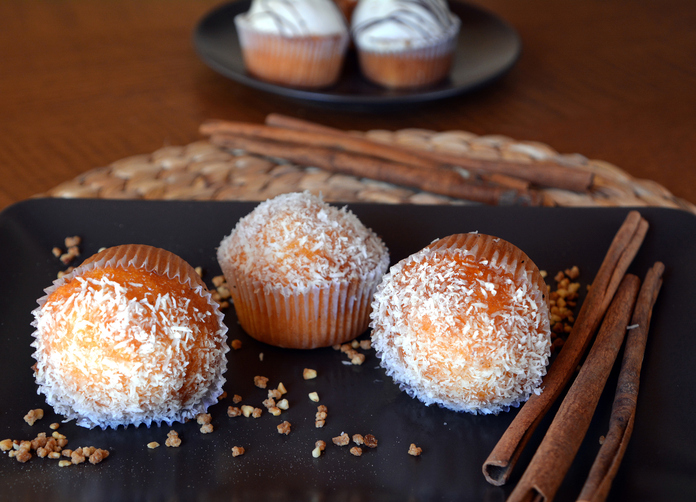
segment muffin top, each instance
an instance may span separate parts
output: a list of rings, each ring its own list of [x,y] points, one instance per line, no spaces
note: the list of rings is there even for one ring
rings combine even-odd
[[[218,260],[232,265],[240,273],[253,280],[262,282],[269,287],[287,287],[300,291],[323,285],[328,281],[346,281],[361,280],[378,270],[386,270],[389,258],[385,245],[375,233],[363,225],[355,215],[344,207],[340,209],[326,203],[319,197],[304,192],[281,195],[260,204],[249,214],[239,221],[230,235],[223,239],[218,250]]]
[[[414,49],[429,46],[451,37],[459,31],[460,19],[450,11],[445,0],[360,0],[352,15],[352,36],[358,48],[373,50],[397,50]]]
[[[545,285],[538,271],[529,258],[507,242],[487,236],[468,235],[463,239],[468,247],[452,245],[457,239],[441,240],[395,265],[384,278],[375,295],[372,314],[373,344],[388,374],[394,378],[406,392],[427,404],[436,403],[451,409],[476,413],[496,413],[525,400],[538,389],[550,355],[550,335]]]
[[[239,15],[237,19],[257,31],[291,37],[306,36],[320,36],[346,34],[348,30],[343,15],[335,3],[331,0],[254,0],[248,12]]]

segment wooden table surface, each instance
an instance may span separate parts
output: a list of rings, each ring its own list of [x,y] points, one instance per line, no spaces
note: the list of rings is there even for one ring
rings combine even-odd
[[[544,142],[562,153],[580,153],[592,159],[609,161],[635,177],[652,179],[683,199],[696,203],[696,3],[691,0],[611,0],[533,0],[474,0],[514,25],[521,37],[524,51],[517,65],[502,79],[479,91],[430,104],[377,113],[328,110],[270,95],[230,81],[209,69],[195,55],[191,34],[198,20],[220,2],[211,0],[6,0],[0,2],[0,208],[43,192],[86,171],[132,155],[149,153],[165,145],[183,145],[199,139],[198,125],[209,117],[260,122],[272,111],[348,129],[399,129],[414,127],[438,130],[464,130],[479,134],[502,134],[516,139]]]

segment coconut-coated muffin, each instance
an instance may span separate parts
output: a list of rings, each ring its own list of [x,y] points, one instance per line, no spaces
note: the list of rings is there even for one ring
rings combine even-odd
[[[240,220],[229,235],[223,239],[218,249],[218,260],[229,286],[238,319],[243,329],[251,336],[263,342],[280,347],[306,349],[329,346],[351,340],[367,329],[371,299],[377,284],[388,267],[389,259],[387,248],[379,237],[346,208],[338,208],[307,192],[280,195],[260,204],[249,214]]]
[[[371,317],[372,343],[386,371],[403,390],[427,405],[436,404],[449,409],[477,414],[497,414],[528,399],[532,393],[540,393],[540,385],[549,360],[551,346],[546,284],[534,262],[515,245],[493,236],[472,233],[453,235],[437,241],[393,266],[383,279],[375,295]]]
[[[46,295],[38,300],[39,307],[33,311],[35,374],[38,390],[55,411],[82,426],[103,428],[143,424],[183,422],[205,411],[221,395],[226,367],[227,330],[217,304],[194,269],[181,258],[166,250],[142,245],[120,245],[99,252],[45,290]]]

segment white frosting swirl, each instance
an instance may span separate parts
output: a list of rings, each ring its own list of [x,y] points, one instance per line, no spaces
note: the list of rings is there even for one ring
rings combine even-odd
[[[364,49],[373,50],[398,50],[431,46],[456,35],[460,26],[460,19],[450,11],[446,0],[360,0],[353,14],[352,21],[352,33],[355,44]]]
[[[348,31],[344,18],[337,6],[332,0],[253,0],[249,11],[238,16],[236,21],[244,23],[255,30],[265,33],[271,33],[286,36],[309,36],[318,35],[322,36],[344,34]]]

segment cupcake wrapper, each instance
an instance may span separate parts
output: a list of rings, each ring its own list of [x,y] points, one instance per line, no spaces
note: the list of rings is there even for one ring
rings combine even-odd
[[[451,69],[454,51],[456,47],[458,38],[458,29],[451,36],[436,44],[419,48],[395,50],[376,50],[358,47],[358,57],[361,70],[368,79],[380,85],[392,88],[402,88],[421,87],[437,83],[448,75]]]
[[[366,330],[369,322],[370,303],[381,273],[374,271],[363,281],[347,282],[335,281],[322,287],[313,287],[301,292],[293,291],[289,288],[274,287],[257,281],[243,279],[232,267],[223,265],[223,271],[230,286],[234,305],[241,327],[253,338],[272,345],[287,348],[307,349],[330,346],[351,340]]]
[[[217,402],[218,398],[223,392],[223,386],[226,380],[223,375],[226,370],[226,353],[230,350],[226,340],[228,328],[223,322],[224,316],[202,280],[191,265],[176,255],[162,249],[144,245],[123,245],[106,249],[89,258],[68,274],[54,281],[52,285],[44,290],[45,295],[37,300],[38,307],[31,312],[35,318],[31,325],[37,329],[40,313],[48,298],[55,290],[75,277],[98,268],[120,268],[135,267],[179,281],[183,285],[187,285],[208,302],[216,316],[219,330],[216,336],[221,339],[221,348],[212,381],[207,390],[193,406],[161,415],[149,415],[135,411],[131,412],[130,421],[112,420],[105,417],[88,416],[75,411],[70,405],[64,402],[64,396],[47,381],[40,365],[40,359],[43,348],[38,329],[32,335],[36,340],[30,345],[36,349],[33,356],[38,362],[36,373],[38,392],[45,394],[47,403],[53,407],[56,412],[65,416],[65,421],[75,420],[78,425],[89,428],[99,426],[103,429],[113,427],[145,424],[148,428],[153,422],[158,425],[164,422],[170,425],[174,422],[182,422],[195,417]]]
[[[547,306],[549,299],[546,294],[547,286],[536,265],[527,254],[517,247],[508,242],[493,236],[473,233],[455,234],[432,243],[427,247],[432,250],[461,249],[467,250],[467,254],[473,255],[477,261],[486,261],[490,266],[502,269],[512,273],[515,279],[521,279],[534,284],[542,294]]]
[[[287,86],[314,88],[330,86],[338,80],[349,41],[348,34],[325,36],[307,36],[291,37],[259,32],[249,27],[239,15],[235,21],[245,66],[249,73],[261,79]]]

